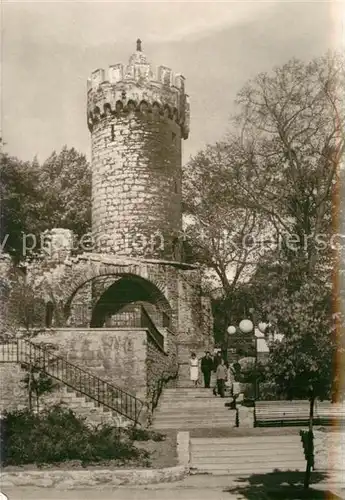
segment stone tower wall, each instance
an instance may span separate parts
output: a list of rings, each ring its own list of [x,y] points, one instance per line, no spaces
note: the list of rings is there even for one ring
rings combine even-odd
[[[142,256],[152,256],[170,258],[174,258],[173,240],[178,237],[181,229],[181,148],[180,129],[173,121],[151,115],[147,116],[131,113],[126,116],[103,119],[95,128],[92,135],[93,169],[92,198],[92,219],[93,235],[99,251],[121,255]],[[113,129],[114,141],[110,136]]]
[[[188,138],[189,105],[184,90],[184,78],[179,75],[174,76],[170,69],[161,66],[154,75],[141,50],[133,54],[126,69],[121,65],[111,66],[106,77],[104,70],[96,70],[89,81],[88,100],[88,123],[92,139],[92,221],[93,235],[96,251],[134,257],[151,257],[180,261],[179,238],[182,226],[181,193],[181,138]]]

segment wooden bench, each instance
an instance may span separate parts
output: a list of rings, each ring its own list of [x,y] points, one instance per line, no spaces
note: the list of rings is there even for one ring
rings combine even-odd
[[[254,427],[265,426],[279,426],[287,425],[291,426],[296,425],[307,424],[309,420],[309,401],[299,400],[293,401],[255,401],[254,418]]]
[[[281,426],[286,425],[290,426],[297,425],[308,425],[309,421],[309,412],[310,406],[308,400],[294,400],[290,401],[256,401],[254,412],[254,427],[273,426]],[[345,421],[345,404],[333,404],[330,402],[322,402],[316,401],[314,409],[314,424],[319,425],[328,425]]]

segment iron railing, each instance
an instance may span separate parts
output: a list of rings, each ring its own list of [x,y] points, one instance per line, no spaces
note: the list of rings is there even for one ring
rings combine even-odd
[[[145,328],[158,346],[159,346],[161,350],[164,350],[164,338],[160,331],[158,330],[144,306],[141,306],[141,321],[140,323],[142,328]]]
[[[32,366],[40,370],[49,376],[63,383],[75,391],[84,395],[110,410],[118,413],[137,423],[144,404],[141,400],[121,389],[109,383],[71,363],[51,350],[33,343],[25,339],[17,339],[16,341],[0,345],[0,362],[16,362],[28,367]]]

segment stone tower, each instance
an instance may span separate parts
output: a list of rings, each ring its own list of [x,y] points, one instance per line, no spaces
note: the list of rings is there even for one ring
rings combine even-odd
[[[141,41],[137,40],[136,50],[131,56],[127,65],[119,64],[110,66],[108,70],[100,69],[93,72],[88,82],[87,115],[92,144],[92,229],[96,252],[132,257],[156,258],[169,261],[181,261],[180,237],[182,226],[181,191],[181,153],[182,139],[187,139],[189,131],[189,102],[185,90],[184,77],[163,66],[153,69],[142,51]]]
[[[30,271],[33,280],[40,274],[36,284],[46,304],[46,327],[56,329],[36,339],[58,346],[59,353],[76,366],[87,367],[90,373],[150,403],[159,395],[163,384],[186,385],[190,384],[188,360],[191,349],[199,355],[213,344],[210,300],[202,293],[200,267],[185,262],[181,248],[182,212],[181,185],[182,176],[181,157],[182,139],[187,139],[189,130],[189,103],[184,86],[184,78],[163,65],[154,70],[143,53],[140,39],[126,66],[119,64],[110,66],[106,73],[102,68],[94,71],[88,83],[87,118],[91,136],[92,158],[92,228],[94,240],[93,249],[75,254],[71,248],[72,234],[56,227],[47,236],[50,257]]]

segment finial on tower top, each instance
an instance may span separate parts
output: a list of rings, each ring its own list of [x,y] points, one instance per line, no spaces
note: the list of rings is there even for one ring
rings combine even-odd
[[[142,41],[138,38],[136,42],[137,47],[136,48],[137,51],[142,51],[142,45],[141,47]]]

